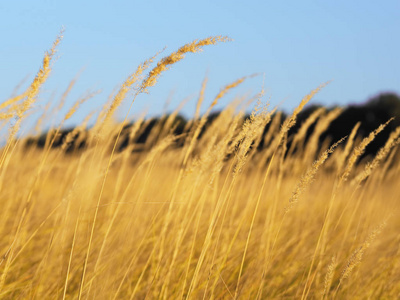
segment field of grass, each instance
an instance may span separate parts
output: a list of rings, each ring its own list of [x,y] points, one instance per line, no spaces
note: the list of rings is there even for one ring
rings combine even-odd
[[[220,98],[247,79],[243,77],[222,89],[204,115],[197,114],[186,126],[184,134],[177,136],[172,134],[177,112],[169,115],[163,126],[154,126],[144,151],[137,151],[135,141],[146,118],[138,119],[129,129],[130,144],[122,151],[116,151],[123,127],[130,121],[127,117],[122,123],[114,122],[115,111],[124,100],[134,105],[135,98],[155,85],[160,75],[187,54],[227,40],[221,36],[189,43],[161,60],[154,56],[140,65],[103,109],[94,125],[86,132],[86,148],[68,154],[64,151],[70,141],[85,130],[91,115],[64,139],[60,148],[52,148],[63,123],[72,116],[86,98],[79,100],[58,125],[54,125],[43,149],[26,147],[23,138],[16,138],[38,97],[40,89],[49,75],[60,37],[45,56],[42,67],[27,91],[0,104],[2,127],[8,129],[3,137],[0,165],[0,231],[0,297],[6,299],[283,299],[395,299],[400,297],[400,219],[398,213],[399,202],[400,166],[396,152],[400,134],[400,129],[393,132],[385,145],[376,156],[359,161],[367,145],[384,129],[385,123],[364,139],[358,138],[357,127],[348,129],[348,137],[318,146],[318,137],[340,111],[319,112],[303,123],[298,132],[289,142],[288,131],[296,122],[296,116],[322,86],[308,94],[281,126],[273,109],[263,104],[263,93],[258,94],[258,104],[249,118],[244,119],[244,101],[234,101],[203,131],[207,117]],[[303,143],[309,125],[316,122],[316,127],[307,144]],[[256,149],[262,138],[265,144],[263,152]],[[197,102],[200,108],[203,100],[204,85]],[[263,132],[266,124],[270,124],[268,132]]]

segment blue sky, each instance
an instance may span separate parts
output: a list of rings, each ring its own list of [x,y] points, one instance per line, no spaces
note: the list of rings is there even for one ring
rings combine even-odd
[[[170,110],[176,107],[181,100],[188,96],[194,97],[183,109],[184,114],[192,116],[203,77],[208,73],[209,83],[206,93],[206,104],[210,103],[221,87],[243,76],[258,73],[265,73],[266,99],[274,106],[284,101],[281,107],[288,111],[294,108],[305,94],[327,80],[334,80],[319,93],[313,101],[328,105],[362,102],[380,92],[391,91],[400,93],[400,1],[225,1],[54,1],[44,0],[40,1],[0,1],[0,34],[2,42],[0,49],[0,101],[6,100],[20,81],[28,75],[28,85],[38,70],[45,50],[49,49],[61,27],[65,26],[65,36],[59,48],[58,57],[51,75],[40,96],[43,102],[53,97],[57,100],[70,82],[80,70],[84,70],[68,100],[68,106],[88,90],[102,89],[102,93],[85,104],[69,124],[78,123],[93,109],[101,106],[107,98],[141,62],[167,46],[164,56],[188,42],[214,35],[227,35],[235,41],[204,48],[203,53],[191,54],[162,75],[157,85],[150,89],[150,94],[140,96],[135,102],[132,113],[138,115],[146,108],[149,115],[156,115],[162,112],[166,99],[172,94]],[[257,93],[261,88],[264,77],[260,76],[249,80],[221,101],[220,109],[239,94]],[[128,99],[122,109],[127,107]]]

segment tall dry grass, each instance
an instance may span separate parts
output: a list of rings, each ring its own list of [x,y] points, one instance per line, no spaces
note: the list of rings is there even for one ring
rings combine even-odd
[[[186,126],[183,135],[174,135],[178,110],[154,127],[142,151],[138,151],[137,139],[148,122],[143,115],[130,127],[125,126],[130,120],[129,112],[122,123],[115,122],[113,116],[123,101],[134,102],[135,98],[155,85],[160,75],[190,52],[198,52],[202,47],[229,40],[222,37],[214,37],[190,43],[162,59],[146,74],[156,57],[147,60],[124,82],[99,115],[94,127],[86,130],[93,113],[63,139],[59,148],[52,147],[59,137],[63,125],[93,93],[80,98],[48,135],[44,148],[26,147],[23,137],[17,138],[23,120],[27,118],[50,72],[52,59],[60,41],[60,36],[45,56],[42,67],[27,91],[4,101],[0,106],[2,126],[10,128],[3,137],[0,166],[0,228],[2,238],[0,242],[0,297],[6,299],[77,299],[336,299],[371,298],[394,299],[400,297],[400,222],[398,216],[399,195],[398,190],[400,166],[396,157],[400,131],[393,132],[384,147],[367,164],[357,163],[367,146],[388,124],[383,124],[362,141],[356,136],[359,125],[349,129],[349,136],[321,149],[318,138],[341,111],[317,110],[302,124],[297,134],[289,139],[288,132],[295,125],[299,112],[324,85],[312,91],[280,126],[282,115],[263,103],[264,93],[257,94],[258,102],[250,117],[245,120],[243,106],[248,100],[234,101],[207,127],[206,122],[216,102],[247,78],[243,77],[221,89],[204,114],[200,116],[207,80],[202,85],[194,118]],[[69,154],[64,152],[76,138],[86,140],[86,148]],[[74,85],[72,81],[57,106],[60,110]],[[303,143],[307,130],[315,122],[314,133],[307,144]],[[130,142],[122,151],[118,151],[121,139],[127,137]],[[256,151],[263,138],[264,151]],[[48,120],[45,112],[41,121]]]

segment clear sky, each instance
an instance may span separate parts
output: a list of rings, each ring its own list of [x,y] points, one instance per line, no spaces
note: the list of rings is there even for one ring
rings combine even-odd
[[[400,93],[400,1],[345,1],[341,0],[266,1],[210,1],[100,1],[0,1],[0,71],[0,101],[7,99],[17,84],[27,75],[29,85],[40,66],[44,51],[50,48],[61,27],[65,26],[65,33],[52,74],[41,93],[41,99],[59,98],[72,78],[84,68],[76,86],[68,99],[68,106],[89,89],[102,89],[102,93],[84,105],[72,122],[80,122],[84,116],[95,107],[99,107],[107,98],[141,62],[165,47],[165,56],[189,41],[215,35],[226,35],[232,38],[232,42],[206,47],[202,53],[190,54],[161,77],[157,85],[150,89],[150,94],[139,97],[134,104],[133,114],[138,114],[147,108],[150,116],[161,113],[166,100],[172,93],[171,110],[186,96],[194,96],[182,111],[188,116],[193,114],[198,93],[204,76],[208,71],[209,83],[206,94],[206,103],[210,103],[221,87],[243,76],[255,73],[265,73],[266,98],[274,106],[283,101],[282,108],[289,111],[312,89],[329,80],[334,80],[318,94],[314,101],[328,105],[362,102],[380,92],[391,91]],[[263,78],[260,76],[249,80],[220,102],[223,107],[236,95],[250,92],[256,93],[261,89]]]

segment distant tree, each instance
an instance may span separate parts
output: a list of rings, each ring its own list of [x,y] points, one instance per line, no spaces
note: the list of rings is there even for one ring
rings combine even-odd
[[[400,97],[393,93],[383,93],[372,98],[363,104],[348,106],[340,116],[332,122],[327,131],[320,139],[323,139],[329,136],[335,141],[349,134],[357,122],[362,122],[358,132],[358,135],[365,138],[370,132],[376,129],[379,125],[387,122],[391,118],[395,118],[387,127],[383,132],[381,132],[367,148],[364,156],[371,154],[375,154],[384,144],[389,136],[390,132],[400,125]]]
[[[394,93],[382,93],[361,104],[348,106],[344,110],[336,119],[332,121],[328,128],[319,138],[319,146],[328,138],[332,143],[349,134],[358,121],[362,123],[358,131],[358,137],[366,137],[370,132],[374,130],[381,124],[385,123],[391,118],[395,118],[384,131],[380,133],[366,149],[365,155],[374,154],[383,146],[389,136],[390,132],[400,125],[400,96]],[[165,130],[173,129],[173,134],[183,136],[173,144],[178,147],[183,146],[184,136],[185,131],[190,130],[187,126],[188,122],[183,116],[179,115],[169,119],[169,114],[160,118],[153,118],[144,122],[139,129],[134,140],[129,139],[130,130],[133,124],[129,124],[125,126],[121,134],[117,150],[121,151],[132,143],[144,145],[146,149],[153,146],[159,138],[166,134]],[[302,125],[313,112],[323,106],[319,105],[312,105],[307,107],[298,115],[296,125],[292,127],[289,132],[288,145],[290,147],[291,139],[290,137],[297,133],[299,129]],[[73,140],[69,142],[66,148],[66,152],[72,152],[76,150],[84,149],[86,145],[85,137],[87,137],[85,132],[75,136]],[[40,148],[44,147],[48,138],[54,132],[47,132],[36,138],[28,138],[26,141],[26,146],[36,146]],[[51,147],[57,148],[63,145],[67,135],[74,129],[62,129]],[[213,122],[218,118],[221,112],[213,112],[209,116],[200,133],[199,138],[203,136],[204,132],[208,130]],[[316,125],[316,120],[309,128],[303,141],[306,144]],[[280,111],[279,116],[280,124],[288,116],[284,113]],[[257,150],[262,151],[266,146],[262,138]],[[268,123],[264,130],[265,135],[272,123]],[[279,113],[275,113],[272,117],[275,118]],[[248,114],[244,118],[249,118]]]

